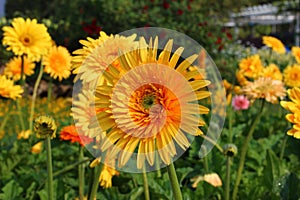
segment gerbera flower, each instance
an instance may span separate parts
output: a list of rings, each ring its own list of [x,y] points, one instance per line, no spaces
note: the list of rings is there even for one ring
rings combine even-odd
[[[261,62],[260,57],[259,55],[255,55],[248,57],[241,60],[239,64],[240,72],[241,73],[245,76],[249,78],[257,78],[263,69],[263,66]]]
[[[292,87],[299,87],[300,85],[300,66],[299,64],[295,64],[291,66],[287,66],[284,70],[283,73],[284,78],[284,82],[287,86]]]
[[[248,108],[250,104],[249,100],[243,95],[237,95],[233,97],[232,101],[232,105],[234,109],[234,110],[238,111],[236,110],[244,110],[248,109]]]
[[[211,94],[207,91],[203,90],[211,82],[204,80],[196,80],[193,78],[199,75],[193,71],[187,72],[187,70],[198,57],[196,54],[187,58],[179,64],[177,63],[183,50],[181,46],[171,55],[173,40],[169,40],[161,53],[157,57],[158,41],[156,37],[153,43],[151,38],[147,48],[145,40],[142,36],[139,42],[140,46],[139,48],[118,56],[119,64],[118,68],[111,65],[110,64],[107,71],[105,65],[98,70],[103,72],[103,76],[106,82],[97,85],[95,94],[99,99],[95,101],[96,108],[106,108],[97,115],[97,119],[92,122],[91,127],[99,125],[101,129],[107,132],[106,138],[101,147],[102,152],[112,148],[106,155],[109,159],[118,159],[118,167],[123,167],[129,160],[134,152],[137,151],[136,164],[137,168],[141,169],[146,160],[152,167],[154,163],[155,153],[157,149],[159,158],[164,164],[170,164],[173,158],[177,153],[176,146],[184,150],[190,145],[187,135],[195,135],[203,134],[198,127],[205,124],[199,115],[208,113],[210,109],[198,104],[198,100],[208,97]],[[100,52],[105,52],[105,45],[89,56],[91,60],[96,60]],[[89,70],[89,62],[86,62],[86,70]],[[92,61],[91,65],[96,64]]]
[[[269,77],[274,80],[278,80],[282,81],[282,75],[279,68],[276,66],[278,65],[276,65],[272,63],[273,64],[268,65],[267,67],[263,69],[262,76],[265,77]]]
[[[117,59],[120,51],[125,52],[133,49],[137,47],[138,43],[134,41],[136,37],[135,34],[128,37],[116,35],[106,40],[102,43],[94,50],[92,54],[96,55],[97,54],[98,56],[91,57],[87,57],[85,61],[81,66],[78,72],[77,78],[76,79],[80,78],[84,84],[87,83],[93,85],[97,82],[100,74],[105,70],[109,70],[109,65],[111,65],[115,68],[119,68],[119,62]]]
[[[42,58],[40,57],[45,54],[51,46],[51,38],[47,31],[46,25],[37,23],[37,20],[35,19],[32,20],[28,18],[26,20],[22,18],[14,18],[12,22],[12,27],[8,26],[5,26],[1,29],[4,31],[3,44],[8,46],[6,50],[12,50],[15,55],[27,55],[29,59],[34,61],[38,61]]]
[[[14,85],[14,81],[6,78],[4,75],[0,75],[0,96],[7,98],[10,98],[15,100],[16,98],[20,98],[23,91],[22,87],[18,85]]]
[[[291,100],[292,101],[282,101],[280,102],[281,106],[292,113],[286,115],[286,120],[292,123],[293,123],[293,128],[288,131],[287,134],[293,136],[298,139],[300,139],[300,88],[296,87],[292,88],[287,91],[288,95]]]
[[[108,188],[112,187],[112,180],[113,176],[118,175],[119,175],[119,172],[115,170],[116,169],[110,167],[106,165],[104,165],[101,172],[99,179],[100,186],[102,186],[104,188]]]
[[[4,72],[8,77],[13,78],[14,81],[20,80],[21,76],[22,60],[22,58],[20,57],[15,57],[11,59],[6,65]],[[33,74],[34,72],[35,64],[25,56],[24,55],[23,60],[24,78],[26,77],[24,76],[29,76]]]
[[[264,36],[263,39],[263,44],[264,44],[269,47],[273,49],[272,50],[278,53],[285,53],[286,51],[285,47],[282,42],[278,39],[274,37],[270,36]]]
[[[100,34],[100,35],[97,39],[93,39],[89,37],[88,36],[87,40],[80,40],[79,42],[83,45],[82,49],[78,49],[72,53],[76,55],[72,58],[72,69],[74,70],[73,73],[76,74],[77,74],[82,64],[89,54],[91,54],[94,49],[107,40],[113,37],[113,35],[108,36],[105,32],[101,31]]]
[[[245,85],[249,82],[245,76],[244,75],[244,74],[242,70],[238,70],[236,73],[236,78],[238,82],[241,86]]]
[[[292,53],[294,56],[297,62],[300,63],[300,47],[292,47]]]
[[[71,73],[71,60],[72,58],[70,54],[66,48],[61,46],[53,46],[45,56],[43,60],[43,65],[45,65],[45,72],[51,74],[49,75],[55,79],[58,78],[60,82],[63,78],[65,79],[69,77]]]
[[[72,143],[77,142],[82,146],[86,146],[85,145],[90,143],[93,142],[93,138],[92,138],[85,136],[80,136],[77,131],[75,126],[73,125],[69,125],[71,126],[66,126],[61,130],[60,135],[60,139],[65,141],[70,140]]]
[[[246,86],[244,86],[242,90],[249,99],[253,101],[256,99],[264,99],[268,102],[269,102],[273,104],[278,103],[278,98],[282,98],[286,96],[286,90],[285,90],[283,82],[282,82],[278,80],[273,80],[270,78],[261,77],[259,78],[253,82],[249,82]]]
[[[34,120],[34,130],[38,138],[43,138],[43,139],[47,137],[48,136],[51,138],[57,137],[56,136],[57,127],[55,122],[53,118],[49,116],[43,115],[41,116],[40,116]]]

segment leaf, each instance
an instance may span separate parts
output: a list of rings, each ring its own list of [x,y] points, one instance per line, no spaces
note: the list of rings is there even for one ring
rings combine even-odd
[[[270,148],[269,150],[267,150],[266,162],[267,162],[263,172],[264,174],[263,178],[266,187],[271,190],[273,188],[275,180],[276,181],[280,177],[281,173],[281,166],[280,162],[278,158],[275,154]]]
[[[22,198],[21,195],[21,194],[23,190],[16,181],[13,180],[8,183],[2,188],[3,193],[0,194],[0,199],[3,200],[17,200]]]
[[[280,195],[282,200],[295,200],[300,198],[299,190],[300,186],[300,181],[294,173],[291,173],[286,176],[283,182],[278,182],[277,185],[278,187],[282,187],[280,191]]]
[[[133,189],[130,194],[130,200],[135,200],[142,195],[144,191],[143,187],[140,187]]]

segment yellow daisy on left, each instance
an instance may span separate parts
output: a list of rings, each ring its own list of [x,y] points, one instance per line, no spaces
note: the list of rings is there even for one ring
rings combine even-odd
[[[20,80],[21,76],[22,60],[22,58],[20,57],[14,57],[7,63],[5,68],[4,73],[9,77],[16,81],[19,80]],[[23,79],[25,75],[28,76],[32,75],[34,72],[35,64],[29,59],[25,56],[24,55],[23,60],[24,74]]]
[[[10,79],[7,79],[6,76],[2,75],[0,75],[0,96],[7,98],[10,98],[14,100],[17,98],[20,98],[23,91],[22,87],[19,85],[14,85],[14,81]]]
[[[2,28],[3,32],[3,45],[7,45],[7,50],[11,50],[15,55],[27,55],[31,60],[36,61],[40,61],[42,55],[46,54],[51,45],[51,38],[49,34],[45,25],[37,23],[37,19],[30,19],[28,18],[26,19],[18,17],[20,18],[14,18],[12,22],[12,26],[5,26]]]
[[[61,46],[52,46],[48,53],[45,56],[43,60],[43,65],[45,65],[45,72],[50,74],[51,77],[55,79],[59,78],[59,82],[60,81],[69,77],[71,73],[71,62],[72,58],[70,54],[66,48]]]

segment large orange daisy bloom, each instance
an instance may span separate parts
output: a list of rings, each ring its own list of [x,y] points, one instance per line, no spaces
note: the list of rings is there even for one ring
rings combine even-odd
[[[90,127],[100,126],[103,131],[107,134],[100,148],[103,152],[109,149],[111,150],[106,153],[106,157],[117,160],[119,167],[124,167],[131,158],[136,160],[136,165],[138,169],[142,168],[146,162],[150,167],[154,165],[156,150],[158,153],[158,159],[167,165],[171,163],[173,158],[178,152],[176,148],[180,148],[184,150],[190,146],[189,135],[194,136],[198,135],[202,133],[198,126],[203,126],[205,123],[199,115],[209,113],[208,108],[198,104],[198,100],[208,97],[211,94],[204,88],[211,83],[206,80],[199,80],[195,78],[202,74],[197,71],[188,71],[192,64],[198,57],[198,55],[192,55],[179,63],[178,62],[183,51],[181,47],[172,54],[173,41],[169,40],[160,54],[158,54],[158,39],[150,40],[147,46],[145,40],[142,36],[139,42],[139,48],[120,55],[117,59],[120,64],[116,67],[112,65],[104,66],[108,68],[99,69],[103,74],[104,82],[98,83],[96,90],[96,94],[95,106],[100,109],[104,109],[90,125]],[[98,53],[103,51],[100,46],[88,59],[95,61],[98,57]],[[95,62],[86,62],[86,69],[89,69],[89,65],[95,66]]]

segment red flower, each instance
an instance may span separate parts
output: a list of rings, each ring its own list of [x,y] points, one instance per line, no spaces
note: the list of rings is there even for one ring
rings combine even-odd
[[[164,8],[167,9],[170,7],[170,4],[166,2],[164,2],[163,5]]]
[[[231,40],[232,38],[232,34],[230,32],[226,32],[226,34],[227,38]]]
[[[86,146],[85,145],[90,143],[93,142],[93,138],[90,138],[86,136],[80,135],[78,133],[75,126],[73,125],[69,125],[71,126],[66,126],[61,130],[60,135],[60,139],[65,141],[70,140],[72,143],[77,142],[82,146]]]
[[[83,21],[82,23],[84,31],[90,35],[95,34],[99,34],[99,33],[102,29],[101,27],[96,25],[97,21],[96,19],[93,19],[92,23],[89,25],[85,25],[85,24]]]
[[[183,10],[179,9],[177,11],[177,15],[182,15],[183,14]]]
[[[215,43],[217,44],[221,44],[222,42],[222,38],[219,37]]]

